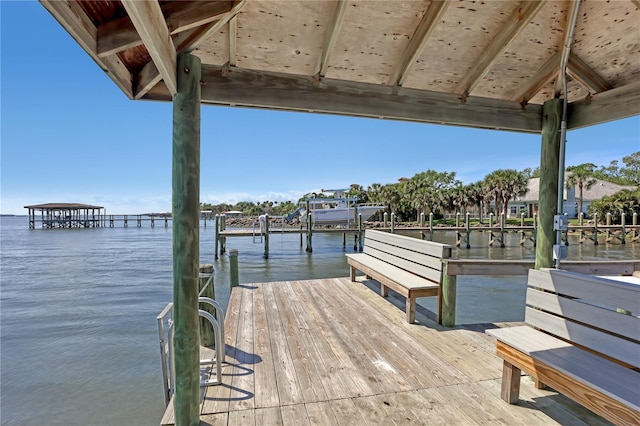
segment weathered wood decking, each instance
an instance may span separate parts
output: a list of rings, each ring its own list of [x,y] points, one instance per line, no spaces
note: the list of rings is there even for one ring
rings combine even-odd
[[[495,340],[483,333],[492,324],[467,327],[443,328],[417,311],[417,324],[406,324],[403,312],[392,304],[403,305],[404,301],[390,296],[391,303],[374,292],[371,282],[352,283],[345,279],[336,279],[250,284],[233,289],[226,319],[227,363],[223,370],[223,385],[205,388],[201,407],[201,425],[278,425],[441,424],[545,424],[609,424],[556,392],[535,389],[531,380],[523,380],[519,405],[508,405],[499,398],[502,361],[495,354]],[[170,408],[162,420],[163,425],[174,424]]]

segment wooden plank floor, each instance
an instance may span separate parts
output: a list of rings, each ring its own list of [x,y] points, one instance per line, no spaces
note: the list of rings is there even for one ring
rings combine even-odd
[[[225,323],[227,350],[226,363],[223,368],[223,385],[203,388],[201,406],[201,425],[335,425],[466,424],[547,425],[551,424],[596,425],[609,423],[555,392],[535,389],[530,379],[523,377],[520,403],[509,406],[499,398],[502,362],[495,354],[495,340],[483,331],[492,324],[450,328],[439,327],[418,309],[417,318],[420,324],[405,323],[404,302],[397,294],[383,299],[377,292],[377,283],[369,281],[352,283],[346,278],[333,279],[247,284],[233,290]],[[173,409],[168,409],[162,421],[163,426],[173,424]]]

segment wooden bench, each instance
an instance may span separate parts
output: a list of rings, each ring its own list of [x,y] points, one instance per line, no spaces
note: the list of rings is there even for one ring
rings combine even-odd
[[[373,230],[365,230],[363,253],[347,254],[351,280],[355,282],[356,270],[363,272],[366,276],[374,279],[380,283],[382,296],[387,297],[387,288],[391,288],[406,298],[406,318],[409,323],[413,323],[415,319],[416,298],[421,297],[438,296],[438,319],[440,319],[442,309],[440,299],[440,286],[442,279],[442,258],[451,257],[451,246],[443,244],[420,240],[415,238]]]
[[[513,405],[518,402],[521,370],[532,376],[538,386],[547,385],[618,425],[640,425],[640,318],[640,285],[560,270],[544,269],[529,271],[525,318],[527,325],[486,331],[497,338],[497,355],[504,359],[501,398]]]

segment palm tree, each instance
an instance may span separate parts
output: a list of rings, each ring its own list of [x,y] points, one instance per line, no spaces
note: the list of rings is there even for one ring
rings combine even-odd
[[[502,170],[497,170],[488,175],[485,179],[495,195],[497,205],[499,200],[501,203],[504,215],[506,218],[508,214],[508,207],[509,201],[516,197],[524,195],[528,191],[527,184],[527,178],[524,173],[513,169],[500,169]]]
[[[594,172],[596,168],[596,165],[592,163],[586,163],[575,166],[570,166],[565,170],[570,173],[567,178],[566,185],[568,189],[578,186],[579,193],[578,197],[579,209],[579,213],[583,213],[583,190],[591,188],[596,183],[596,179],[593,178]]]

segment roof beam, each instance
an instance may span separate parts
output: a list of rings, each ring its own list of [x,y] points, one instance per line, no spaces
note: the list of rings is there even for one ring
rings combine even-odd
[[[506,49],[513,39],[517,37],[520,33],[539,11],[546,0],[537,0],[535,1],[526,1],[517,9],[514,18],[505,24],[504,28],[490,44],[482,55],[478,63],[473,66],[454,88],[454,93],[462,95],[468,95],[489,71],[492,66],[496,62]]]
[[[84,12],[76,2],[55,0],[40,0],[40,2],[90,56],[98,65],[116,84],[129,98],[133,98],[133,79],[131,73],[116,55],[108,55],[101,58],[97,53],[97,29]]]
[[[567,71],[571,78],[577,81],[586,88],[593,94],[607,91],[611,89],[610,85],[599,75],[583,61],[574,54],[570,54],[567,67]]]
[[[432,1],[422,18],[411,39],[396,70],[389,80],[389,84],[402,86],[404,83],[410,70],[422,52],[429,37],[449,5],[451,0],[445,0],[441,1]]]
[[[178,1],[163,4],[162,9],[163,16],[166,16],[166,24],[170,34],[175,34],[218,20],[232,10],[232,1]],[[98,27],[98,40],[97,51],[99,56],[107,56],[143,44],[142,40],[130,18],[126,16],[119,19],[107,22]]]
[[[379,118],[441,124],[459,125],[481,128],[500,129],[532,133],[540,133],[542,124],[542,107],[538,105],[522,106],[516,102],[488,98],[470,97],[462,104],[458,95],[368,83],[358,83],[326,78],[320,81],[308,76],[291,76],[285,74],[202,65],[202,103],[231,105]],[[151,100],[170,100],[168,93],[159,84],[144,98]]]
[[[630,117],[640,115],[640,82],[636,82],[628,85],[593,95],[582,101],[569,104],[568,119],[568,124],[567,128],[570,130],[611,121]]]
[[[158,1],[148,1],[122,0],[122,3],[132,21],[161,76],[172,96],[177,93],[177,78],[176,74],[177,60],[177,54]]]
[[[525,85],[521,86],[519,90],[515,92],[509,98],[512,100],[525,104],[531,99],[547,84],[557,77],[558,73],[558,69],[561,59],[561,52],[558,51],[531,77]]]
[[[335,47],[342,24],[347,4],[347,0],[337,0],[332,16],[327,28],[323,45],[323,49],[316,74],[323,79],[328,69],[329,61]]]

